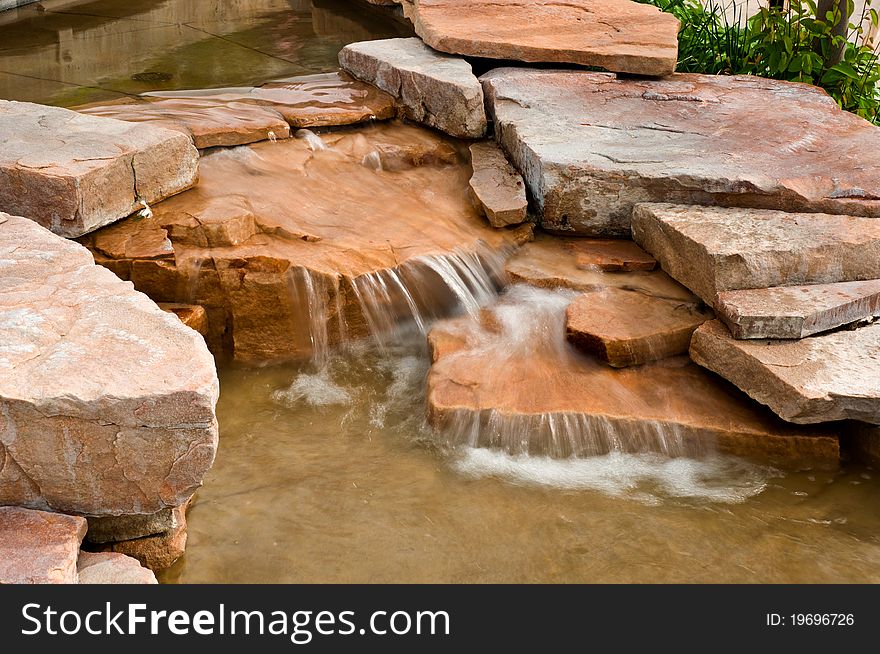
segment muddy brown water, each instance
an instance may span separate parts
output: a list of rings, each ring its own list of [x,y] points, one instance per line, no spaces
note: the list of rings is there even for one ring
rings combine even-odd
[[[380,352],[366,346],[338,355],[321,371],[308,363],[258,368],[227,367],[221,371],[221,444],[216,463],[189,514],[189,544],[186,556],[160,576],[166,582],[880,582],[880,485],[876,471],[850,464],[835,472],[784,472],[733,458],[668,459],[655,455],[612,454],[584,459],[555,460],[439,445],[424,423],[424,383],[429,359],[421,335],[412,335]],[[351,41],[408,34],[405,26],[353,2],[277,0],[239,2],[167,0],[69,2],[44,0],[46,11],[20,10],[15,21],[0,14],[0,97],[70,106],[152,90],[248,85],[279,77],[332,70],[339,48]]]

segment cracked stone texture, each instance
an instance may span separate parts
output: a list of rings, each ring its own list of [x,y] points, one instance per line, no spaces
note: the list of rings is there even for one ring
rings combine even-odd
[[[623,0],[437,0],[415,0],[413,8],[407,11],[417,34],[430,46],[441,51],[468,56],[527,62],[564,63],[599,67],[615,72],[664,77],[673,73],[677,64],[679,20],[651,5]]]
[[[86,522],[85,518],[3,505],[0,509],[0,584],[77,584],[77,562],[81,542],[86,532]]]
[[[174,509],[167,508],[152,514],[93,517],[88,517],[88,532],[86,538],[91,543],[99,544],[131,540],[155,535],[172,530],[178,526]]]
[[[554,237],[538,234],[533,242],[525,245],[507,261],[505,269],[511,281],[544,288],[563,288],[579,291],[593,291],[613,287],[686,303],[698,302],[697,297],[662,271],[632,271],[609,274],[595,267],[586,268],[580,265],[579,250],[584,243],[592,243],[592,250],[595,256],[602,256],[604,250],[611,256],[618,251],[618,242],[607,240],[589,241],[585,239]]]
[[[427,400],[430,423],[453,442],[505,450],[511,453],[561,457],[598,455],[612,450],[664,452],[672,456],[698,457],[714,451],[743,456],[785,467],[837,467],[839,455],[838,435],[834,426],[804,427],[787,424],[728,384],[705,372],[683,356],[618,370],[579,353],[564,342],[565,304],[559,304],[553,315],[522,319],[505,308],[494,308],[496,320],[466,318],[438,323],[428,335],[434,360],[427,381]]]
[[[162,91],[143,94],[144,99],[162,102],[170,100],[181,102],[194,102],[213,105],[217,112],[229,113],[224,108],[234,104],[258,105],[281,116],[291,127],[300,128],[343,126],[374,120],[390,119],[398,115],[394,97],[369,84],[359,81],[342,71],[329,73],[292,77],[271,81],[259,87],[241,87],[195,90]]]
[[[642,364],[688,352],[692,333],[698,326],[714,317],[712,311],[697,304],[659,298],[617,288],[608,288],[582,294],[569,305],[566,314],[566,334],[569,341],[582,350],[594,354],[601,360],[616,368]]]
[[[281,114],[271,108],[239,102],[220,103],[215,101],[195,98],[191,99],[168,98],[151,102],[125,102],[79,108],[80,113],[138,123],[143,122],[181,132],[189,136],[198,149],[223,146],[236,146],[269,139],[271,135],[281,140],[290,137],[290,127]]]
[[[597,236],[629,235],[632,207],[639,202],[667,202],[880,216],[880,129],[841,108],[820,89],[811,86],[745,76],[717,76],[677,74],[661,80],[625,79],[602,73],[505,68],[493,70],[482,77],[488,110],[495,122],[496,136],[513,164],[523,174],[543,227],[549,230]],[[756,106],[766,116],[774,120],[755,120]]]
[[[214,410],[219,391],[214,362],[202,337],[107,270],[94,264],[91,254],[79,244],[62,239],[28,219],[0,214],[0,504],[14,504],[92,516],[147,514],[180,505],[192,495],[213,462],[218,439]]]
[[[736,339],[797,339],[870,318],[880,316],[880,280],[849,282],[720,292],[716,299],[716,310]]]
[[[104,585],[108,584],[117,585],[149,585],[158,583],[154,574],[151,570],[142,566],[137,560],[122,554],[114,553],[103,553],[81,552],[77,564],[79,584]]]
[[[339,54],[340,65],[357,78],[366,81],[391,94],[403,105],[406,117],[460,138],[481,138],[486,132],[487,125],[482,87],[467,61],[437,52],[428,47],[419,38],[398,38],[355,43],[346,46]]]
[[[880,277],[880,220],[854,216],[731,208],[656,204],[641,204],[634,209],[632,228],[634,240],[659,260],[662,267],[668,274],[689,288],[708,304],[714,305],[717,294],[724,291],[876,279]]]
[[[841,330],[797,340],[736,340],[722,322],[717,320],[706,323],[696,330],[691,343],[690,354],[694,361],[723,377],[788,421],[803,424],[852,419],[880,425],[880,322],[852,330]]]
[[[188,138],[179,132],[150,125],[132,123],[85,115],[69,110],[35,104],[0,100],[0,211],[27,216],[57,234],[67,237],[77,237],[131,214],[139,207],[141,200],[152,203],[180,192],[192,186],[196,182],[199,154]]]
[[[482,142],[470,145],[471,161],[473,173],[469,183],[472,196],[481,208],[492,226],[499,228],[519,224],[527,220],[528,201],[526,195],[525,184],[520,174],[512,167],[501,149],[492,142]]]
[[[200,183],[192,190],[153,206],[153,218],[121,221],[82,239],[99,261],[157,301],[203,305],[208,317],[208,343],[218,355],[231,354],[240,361],[258,362],[309,357],[324,336],[329,345],[369,335],[371,329],[358,294],[377,293],[377,281],[391,285],[373,301],[396,318],[411,316],[412,308],[396,290],[398,281],[405,282],[425,312],[445,311],[452,301],[451,291],[427,266],[438,257],[481,255],[492,261],[531,234],[530,224],[504,231],[491,228],[467,197],[470,170],[448,138],[433,130],[392,122],[322,135],[328,149],[314,151],[305,139],[260,143],[233,150],[221,150],[202,157]],[[365,158],[379,160],[381,169],[364,166]],[[381,315],[373,320],[378,330],[385,328]]]

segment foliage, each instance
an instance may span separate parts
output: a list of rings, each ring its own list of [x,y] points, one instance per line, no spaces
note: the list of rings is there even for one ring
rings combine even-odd
[[[877,53],[866,43],[863,22],[878,26],[878,13],[867,0],[864,14],[854,17],[845,30],[834,30],[845,19],[836,3],[833,10],[820,17],[815,0],[791,0],[784,6],[762,6],[751,18],[745,19],[746,4],[722,5],[710,0],[704,5],[698,0],[646,0],[664,11],[674,14],[682,24],[679,34],[679,71],[715,74],[749,74],[783,80],[803,82],[822,87],[845,109],[880,125],[880,60]],[[852,13],[852,0],[848,0],[848,15]]]

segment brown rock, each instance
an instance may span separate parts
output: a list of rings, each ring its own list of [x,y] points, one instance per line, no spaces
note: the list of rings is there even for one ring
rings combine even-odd
[[[510,164],[498,146],[490,142],[481,142],[470,146],[472,168],[474,172],[469,184],[473,196],[493,227],[502,227],[519,224],[527,220],[528,203],[523,179]]]
[[[203,306],[195,305],[191,305],[175,303],[159,303],[159,307],[164,311],[175,314],[181,321],[185,325],[205,336],[208,332],[208,321],[207,314]]]
[[[657,261],[631,240],[617,239],[579,239],[570,241],[568,245],[576,255],[576,267],[587,270],[595,269],[611,272],[651,271],[656,267]]]
[[[185,507],[181,506],[173,510],[176,527],[166,532],[152,536],[104,545],[102,549],[122,554],[137,560],[142,565],[154,571],[162,570],[171,566],[185,553],[187,539]]]
[[[77,562],[80,544],[86,532],[87,526],[84,518],[8,506],[0,508],[0,584],[77,584]]]
[[[762,210],[659,204],[641,204],[633,212],[633,238],[659,260],[664,270],[711,305],[718,293],[731,290],[875,279],[880,277],[880,221],[870,218],[839,215],[794,213]]]
[[[265,106],[280,114],[292,127],[301,128],[340,126],[392,118],[397,114],[394,98],[387,93],[353,78],[345,72],[330,73],[288,78],[274,81],[257,88],[250,87],[219,89],[172,91],[148,93],[144,97],[196,101],[226,107],[231,103],[251,103]]]
[[[857,458],[866,465],[871,466],[876,468],[880,468],[880,427],[863,423],[853,422],[848,434],[850,444]]]
[[[694,334],[690,350],[691,358],[697,363],[724,377],[786,420],[801,424],[817,423],[845,419],[853,419],[880,425],[880,322],[853,330],[841,330],[794,341],[736,340],[721,321],[711,321],[701,326]]]
[[[511,281],[546,288],[566,288],[579,291],[590,291],[608,287],[615,287],[657,297],[692,303],[699,300],[686,289],[661,271],[637,271],[608,274],[597,268],[586,268],[581,265],[580,250],[582,239],[560,238],[540,234],[531,244],[524,247],[506,262],[506,271]],[[597,243],[594,247],[598,250],[601,246]],[[611,252],[617,251],[615,245]]]
[[[78,244],[58,237],[26,218],[4,216],[0,228],[0,485],[0,504],[16,504],[94,516],[152,513],[181,503],[191,496],[212,464],[217,444],[217,426],[214,411],[219,389],[214,362],[201,337],[107,270],[95,265],[90,252]]]
[[[629,236],[632,207],[639,202],[664,202],[880,216],[880,129],[840,108],[821,88],[755,77],[677,74],[663,80],[625,79],[602,73],[507,68],[493,70],[481,78],[498,140],[516,168],[522,172],[542,226],[553,231],[598,236]],[[775,120],[755,121],[755,107]]]
[[[79,584],[104,585],[149,585],[158,583],[152,571],[142,566],[137,560],[121,554],[113,553],[99,553],[81,552],[77,563]]]
[[[701,456],[717,451],[745,456],[788,467],[815,466],[835,467],[839,458],[838,439],[834,427],[806,428],[787,424],[734,389],[680,357],[636,367],[614,369],[574,351],[564,342],[564,311],[570,294],[515,287],[494,309],[501,325],[500,331],[487,330],[470,318],[439,324],[430,334],[435,343],[445,331],[428,378],[429,420],[447,441],[505,450],[514,454],[530,453],[556,457],[587,456],[613,451],[658,451],[671,456]]]
[[[88,518],[89,529],[86,537],[89,542],[98,544],[112,542],[130,540],[158,534],[171,530],[177,526],[174,510],[167,508],[152,514],[93,517]]]
[[[673,73],[677,60],[679,22],[670,14],[661,12],[655,7],[626,0],[568,0],[564,2],[539,0],[415,0],[415,12],[409,12],[417,33],[430,46],[441,51],[470,56],[519,61],[567,63],[601,67],[611,71],[661,76]]]
[[[195,146],[200,149],[221,146],[235,146],[265,140],[271,137],[282,139],[290,137],[290,127],[280,113],[269,107],[263,107],[243,102],[217,102],[209,98],[166,98],[150,102],[101,105],[79,108],[80,112],[90,115],[117,119],[129,122],[145,122],[183,132],[191,137]]]
[[[362,42],[349,44],[339,54],[340,65],[351,74],[391,94],[402,104],[407,118],[430,126],[459,138],[481,138],[485,134],[487,126],[482,87],[472,71],[470,64],[462,59],[442,54],[428,47],[419,38],[397,38]]]
[[[582,294],[569,305],[566,316],[566,331],[568,340],[581,349],[594,354],[613,367],[625,367],[662,359],[687,352],[693,331],[701,324],[714,317],[711,311],[694,304],[654,297],[616,288],[610,288]]]
[[[469,167],[459,159],[449,139],[415,126],[389,123],[327,135],[322,142],[328,148],[314,150],[305,137],[220,151],[202,157],[200,183],[194,190],[153,207],[152,218],[121,222],[83,240],[98,256],[99,260],[159,302],[195,304],[205,307],[209,324],[207,340],[216,353],[231,352],[238,360],[254,362],[307,356],[335,343],[390,331],[397,320],[411,319],[414,313],[426,320],[457,305],[456,293],[471,292],[447,275],[471,267],[480,275],[496,277],[486,282],[489,294],[501,277],[501,261],[529,231],[496,230],[487,225],[467,197]],[[173,259],[110,258],[110,248],[98,249],[101,239],[114,239],[113,234],[130,230],[150,236],[158,229],[166,230],[174,249]],[[375,158],[381,162],[379,169],[369,164]],[[411,292],[408,300],[400,285]]]
[[[715,304],[719,315],[736,339],[797,339],[880,315],[880,280],[849,282],[719,292]]]
[[[0,134],[6,135],[0,150],[0,211],[27,216],[61,236],[76,237],[129,215],[145,202],[152,203],[177,193],[193,185],[197,177],[198,153],[187,137],[178,132],[149,125],[137,124],[85,115],[64,109],[34,104],[0,100]]]

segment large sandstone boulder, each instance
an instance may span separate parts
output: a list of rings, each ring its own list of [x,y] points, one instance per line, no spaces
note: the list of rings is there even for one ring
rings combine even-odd
[[[797,340],[736,340],[720,320],[703,324],[694,334],[690,349],[691,359],[727,379],[756,400],[766,405],[785,420],[801,424],[853,419],[880,425],[880,322],[853,330],[841,330]]]
[[[179,132],[150,125],[135,124],[82,114],[64,109],[34,104],[0,100],[0,211],[27,216],[60,235],[68,237],[80,236],[133,213],[143,202],[152,203],[189,188],[197,180],[198,152],[187,137]]]
[[[8,506],[0,508],[0,584],[77,584],[77,562],[80,544],[86,532],[86,522],[84,518]]]
[[[167,507],[179,506],[190,497],[213,462],[218,439],[214,409],[218,395],[218,382],[213,360],[201,336],[102,267],[96,266],[90,253],[79,244],[60,238],[28,219],[0,214],[0,504],[15,504],[93,516],[153,513]]]
[[[677,74],[663,80],[625,79],[603,73],[501,68],[482,76],[488,107],[496,126],[496,137],[526,181],[545,229],[594,235],[629,235],[632,208],[638,202],[668,202],[880,216],[880,129],[842,109],[820,89],[811,86],[752,77]],[[756,106],[762,115],[773,119],[756,119]]]
[[[333,344],[393,330],[397,323],[441,315],[471,294],[491,293],[501,275],[500,262],[530,230],[496,230],[489,226],[467,197],[470,169],[448,139],[424,128],[385,122],[368,128],[247,146],[206,155],[202,158],[200,182],[195,189],[154,206],[152,218],[122,221],[82,239],[99,261],[157,301],[201,305],[208,317],[207,339],[213,350],[249,362],[318,356]]]
[[[601,67],[616,72],[663,76],[673,73],[677,64],[679,22],[676,18],[650,5],[624,0],[570,0],[563,2],[548,0],[415,0],[413,10],[407,11],[418,35],[430,46],[441,51],[469,56],[529,62],[567,63]]]
[[[719,292],[734,290],[875,279],[880,277],[880,219],[839,215],[794,213],[762,210],[659,204],[641,204],[633,212],[633,238],[659,260],[664,270],[711,305]]]
[[[797,339],[874,317],[880,316],[880,280],[849,282],[719,292],[715,304],[719,315],[737,339]]]
[[[487,128],[482,86],[472,72],[470,64],[463,59],[442,54],[428,47],[418,38],[401,38],[354,43],[347,46],[339,53],[340,65],[355,77],[370,83],[391,94],[402,103],[407,118],[436,128],[453,136],[464,138],[481,138],[485,133]]]
[[[722,381],[706,373],[683,356],[635,367],[614,369],[590,357],[581,356],[564,341],[564,313],[570,294],[515,287],[492,309],[495,319],[478,321],[468,318],[439,324],[429,335],[435,361],[427,381],[429,420],[450,443],[501,449],[514,454],[550,455],[554,457],[587,456],[613,451],[660,452],[672,456],[701,456],[720,451],[771,462],[777,465],[835,467],[838,459],[838,437],[834,428],[804,428],[787,424]]]

